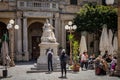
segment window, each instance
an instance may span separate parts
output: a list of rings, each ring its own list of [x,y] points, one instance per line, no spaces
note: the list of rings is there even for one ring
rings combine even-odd
[[[20,6],[23,7],[24,7],[24,2],[20,2]]]
[[[73,5],[77,5],[77,0],[70,0],[70,4]]]
[[[52,5],[53,8],[56,8],[56,4],[54,2]]]

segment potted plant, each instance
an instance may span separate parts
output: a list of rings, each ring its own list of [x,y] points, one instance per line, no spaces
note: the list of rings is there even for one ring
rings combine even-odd
[[[73,41],[73,59],[74,63],[73,66],[73,71],[79,71],[80,66],[79,61],[79,55],[78,57],[79,50],[79,46],[78,41]]]
[[[72,57],[72,45],[74,40],[74,36],[75,35],[71,34],[67,36],[69,37],[68,38],[70,42],[69,41],[70,45],[70,56],[69,65],[72,65],[73,64]]]

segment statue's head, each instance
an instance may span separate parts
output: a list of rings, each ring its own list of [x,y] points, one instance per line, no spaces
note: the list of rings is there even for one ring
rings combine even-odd
[[[49,19],[46,19],[46,22],[44,26],[51,26],[50,22],[49,24]]]
[[[49,19],[46,19],[46,23],[49,23]]]

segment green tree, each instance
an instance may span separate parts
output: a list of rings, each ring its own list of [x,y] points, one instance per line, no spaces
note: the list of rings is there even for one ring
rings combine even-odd
[[[108,28],[113,30],[116,31],[117,29],[117,8],[115,8],[111,6],[95,5],[94,5],[90,3],[89,4],[85,4],[76,15],[74,19],[74,24],[76,24],[78,26],[77,31],[78,32],[82,31],[86,31],[94,33],[97,31],[98,31],[102,29],[102,25],[104,24],[108,24],[107,25]]]

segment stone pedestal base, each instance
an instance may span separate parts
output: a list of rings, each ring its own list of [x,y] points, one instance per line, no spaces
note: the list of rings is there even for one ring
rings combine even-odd
[[[37,60],[37,69],[41,69],[45,68],[46,70],[47,66],[47,59],[46,50],[50,48],[53,49],[53,68],[57,68],[58,67],[60,63],[59,58],[57,55],[58,49],[58,45],[60,44],[56,43],[41,43],[39,44],[40,48],[40,55],[38,59]]]
[[[39,57],[37,61],[37,67],[36,65],[37,69],[45,70],[49,69],[48,68],[47,56],[41,56],[43,57]],[[60,61],[58,56],[53,56],[53,68],[54,70],[60,68]]]

